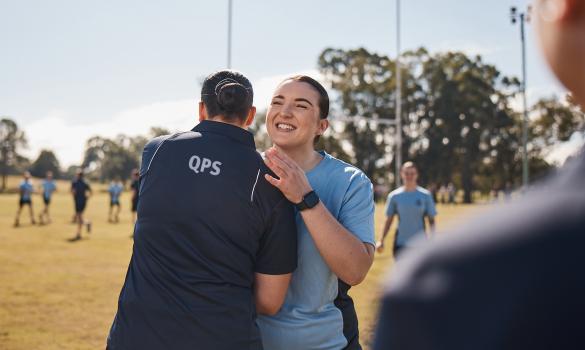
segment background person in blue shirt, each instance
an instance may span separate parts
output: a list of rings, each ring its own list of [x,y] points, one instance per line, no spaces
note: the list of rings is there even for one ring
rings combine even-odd
[[[123,185],[119,179],[114,180],[116,181],[112,181],[108,189],[108,192],[110,196],[110,202],[108,218],[108,222],[115,222],[115,223],[119,222],[120,204],[120,196],[123,190]]]
[[[328,127],[329,97],[323,86],[309,76],[294,76],[283,81],[274,92],[266,117],[266,127],[274,146],[266,152],[266,163],[280,179],[267,175],[266,179],[283,193],[297,208],[296,220],[298,229],[298,267],[295,271],[282,308],[276,315],[259,317],[259,322],[265,349],[291,350],[361,349],[359,342],[358,321],[352,299],[348,294],[350,287],[363,281],[373,261],[374,251],[374,204],[372,184],[362,171],[323,152],[315,151],[315,143]]]
[[[19,204],[14,224],[17,228],[20,224],[20,216],[23,206],[28,206],[30,215],[31,224],[36,224],[34,217],[32,203],[32,195],[34,191],[34,187],[32,183],[30,174],[27,170],[23,175],[23,180],[19,186]]]
[[[247,129],[255,115],[252,86],[247,78],[235,71],[220,71],[208,76],[203,83],[199,108],[199,124],[191,131],[155,138],[146,145],[142,157],[137,221],[135,227],[133,252],[125,282],[119,297],[118,308],[108,339],[108,349],[175,350],[207,349],[212,350],[262,350],[261,336],[256,323],[256,313],[275,314],[281,306],[293,271],[297,264],[297,241],[293,207],[279,191],[263,178],[269,171],[255,147],[253,136]]]
[[[82,169],[79,169],[76,173],[76,179],[72,182],[71,193],[73,194],[75,207],[75,221],[77,224],[77,228],[76,235],[69,241],[76,241],[81,239],[81,234],[82,228],[85,224],[87,231],[87,233],[91,233],[91,223],[89,220],[85,221],[83,215],[86,207],[89,196],[91,196],[92,192],[91,188],[88,183],[84,179],[84,174]]]
[[[56,190],[57,188],[54,180],[52,171],[47,171],[46,178],[42,181],[41,186],[41,191],[43,199],[44,207],[42,211],[39,216],[39,221],[41,225],[46,223],[50,223],[51,221],[49,208],[50,206],[52,195]]]
[[[394,242],[394,257],[397,257],[399,253],[403,248],[413,244],[413,240],[418,236],[426,234],[430,236],[435,230],[435,217],[437,214],[431,192],[417,185],[418,171],[413,162],[405,162],[402,167],[400,174],[404,185],[393,191],[388,195],[386,206],[386,219],[381,238],[377,243],[377,248],[378,252],[382,252],[384,248],[385,239],[389,231],[395,215],[397,215],[399,220]],[[425,218],[427,218],[430,226],[430,232],[426,232]]]

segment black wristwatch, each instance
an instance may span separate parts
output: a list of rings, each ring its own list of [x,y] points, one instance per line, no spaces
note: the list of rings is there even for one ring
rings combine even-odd
[[[312,191],[306,194],[305,194],[301,202],[295,204],[296,208],[300,211],[307,209],[310,209],[314,207],[318,204],[320,200],[318,196],[315,192],[316,191]]]

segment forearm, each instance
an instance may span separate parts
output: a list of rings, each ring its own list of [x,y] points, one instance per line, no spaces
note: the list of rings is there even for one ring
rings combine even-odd
[[[430,229],[429,236],[433,236],[435,234],[436,228],[436,221],[434,217],[428,217],[428,220]]]
[[[331,270],[342,280],[350,285],[357,285],[364,279],[373,261],[373,245],[370,250],[366,245],[339,223],[322,203],[320,203],[312,209],[301,211],[302,218],[315,243],[315,244],[321,255]]]
[[[383,242],[388,234],[393,221],[393,216],[390,216],[386,219],[380,240],[382,242]]]

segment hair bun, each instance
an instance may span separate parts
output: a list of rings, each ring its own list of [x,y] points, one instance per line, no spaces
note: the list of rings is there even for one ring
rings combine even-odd
[[[246,88],[241,84],[236,82],[231,82],[225,84],[221,86],[217,92],[217,103],[224,111],[229,112],[234,112],[244,110],[248,108],[248,92]]]

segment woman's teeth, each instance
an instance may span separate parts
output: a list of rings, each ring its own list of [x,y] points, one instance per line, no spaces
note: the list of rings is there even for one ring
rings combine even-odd
[[[296,129],[295,127],[289,124],[281,123],[277,123],[277,128],[282,130],[291,131]]]

